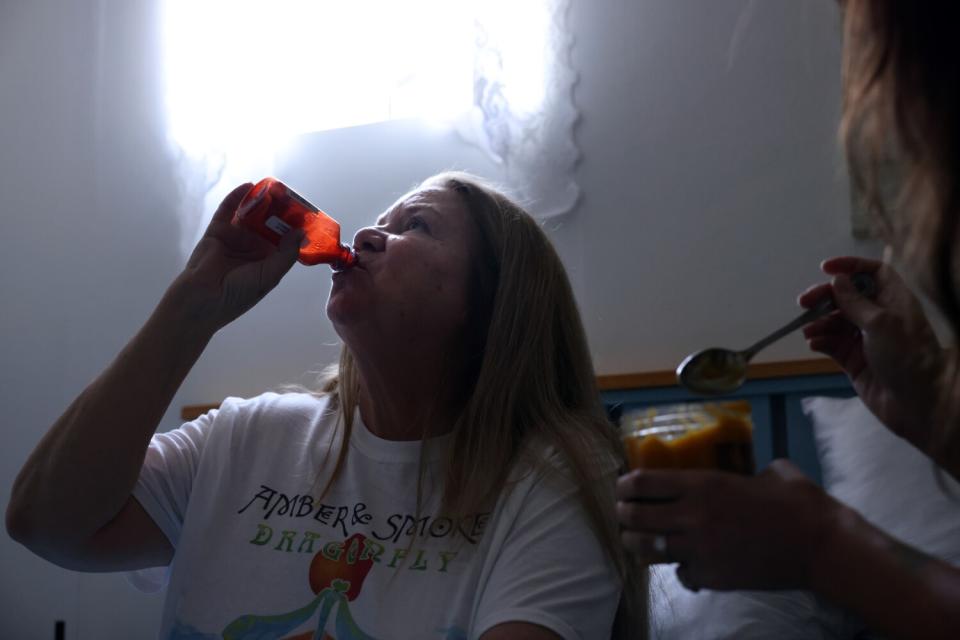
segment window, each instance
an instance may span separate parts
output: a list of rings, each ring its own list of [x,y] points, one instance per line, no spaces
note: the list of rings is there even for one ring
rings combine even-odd
[[[570,38],[566,26],[568,0],[182,0],[161,0],[166,125],[184,188],[181,206],[183,251],[190,252],[217,203],[233,184],[271,174],[287,143],[301,134],[416,117],[456,130],[465,146],[482,148],[498,169],[493,179],[506,186],[538,216],[551,217],[570,212],[580,196],[572,171],[580,153],[572,132],[577,116],[572,89],[576,76],[570,65]]]
[[[367,0],[353,2],[313,0],[168,0],[164,5],[163,23],[168,126],[172,139],[188,152],[202,153],[239,147],[254,148],[300,133],[413,117],[449,121],[471,110],[475,91],[493,72],[515,110],[535,111],[543,100],[548,8],[543,1]]]

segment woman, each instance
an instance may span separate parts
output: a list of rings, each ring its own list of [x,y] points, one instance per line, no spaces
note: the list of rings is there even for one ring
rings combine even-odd
[[[618,480],[618,513],[625,545],[649,562],[679,562],[678,576],[689,588],[808,588],[855,612],[872,628],[894,638],[955,638],[960,636],[960,569],[926,556],[885,535],[819,489],[788,462],[776,461],[755,479],[719,473],[631,473]],[[883,223],[890,246],[914,271],[952,326],[954,336],[960,336],[960,289],[957,282],[960,200],[960,40],[955,35],[960,6],[950,2],[927,3],[886,0],[850,0],[840,3],[845,16],[843,132],[855,182]],[[840,311],[805,329],[810,348],[833,357],[848,374],[863,401],[886,426],[928,455],[940,467],[960,479],[960,388],[957,383],[957,352],[943,352],[917,301],[890,266],[862,258],[843,257],[825,261],[822,269],[834,279],[802,294],[800,304],[810,307],[825,295],[832,295]],[[850,276],[858,271],[873,272],[880,288],[875,299],[864,299],[851,284]],[[900,182],[898,197],[890,202],[879,178],[890,176],[891,159],[896,160]]]
[[[60,566],[94,572],[171,565],[160,637],[169,638],[609,638],[623,583],[632,579],[619,549],[612,508],[613,478],[620,461],[617,445],[600,407],[584,336],[566,275],[548,240],[532,219],[506,198],[466,175],[444,174],[426,181],[354,238],[360,266],[334,274],[326,312],[344,343],[339,370],[320,393],[265,394],[249,400],[227,399],[220,408],[170,433],[152,434],[178,386],[216,331],[243,314],[274,287],[296,260],[299,237],[288,233],[278,249],[228,222],[250,185],[239,186],[223,201],[185,268],[136,337],[52,427],[26,463],[14,486],[6,524],[13,537]]]

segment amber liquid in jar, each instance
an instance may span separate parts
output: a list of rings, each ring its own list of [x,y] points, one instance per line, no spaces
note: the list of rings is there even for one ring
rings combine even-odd
[[[305,265],[328,264],[338,270],[354,266],[357,260],[355,250],[340,242],[340,224],[279,180],[269,177],[257,183],[245,196],[235,212],[232,223],[250,230],[277,245],[283,235],[293,228],[301,228],[305,233],[305,241],[300,249],[298,261]]]
[[[621,436],[625,447],[630,468],[663,469],[712,469],[752,475],[755,467],[753,449],[751,406],[745,401],[676,405],[642,410],[625,415],[621,424]]]

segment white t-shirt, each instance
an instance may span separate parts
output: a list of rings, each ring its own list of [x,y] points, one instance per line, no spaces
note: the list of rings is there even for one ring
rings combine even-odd
[[[367,639],[472,640],[500,622],[523,621],[545,626],[563,638],[608,639],[620,594],[619,581],[587,519],[572,483],[555,473],[513,473],[518,481],[505,491],[491,512],[472,514],[457,521],[433,516],[440,497],[436,475],[443,473],[439,462],[450,435],[429,440],[422,504],[418,517],[416,492],[421,442],[383,440],[370,433],[357,414],[342,473],[321,502],[315,498],[318,472],[332,469],[339,446],[333,440],[336,413],[327,409],[328,400],[305,394],[267,394],[248,400],[230,398],[217,410],[152,439],[134,494],[176,549],[168,575],[160,638],[164,639],[253,638],[348,640]]]

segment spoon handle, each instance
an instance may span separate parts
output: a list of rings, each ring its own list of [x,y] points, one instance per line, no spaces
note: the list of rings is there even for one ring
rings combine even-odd
[[[749,360],[758,352],[769,345],[799,328],[829,313],[834,310],[835,306],[832,299],[828,298],[802,314],[789,323],[758,341],[743,352],[744,360]]]
[[[760,340],[742,352],[744,359],[748,361],[759,351],[788,334],[805,325],[833,311],[836,307],[832,297],[826,297],[815,306],[808,310],[786,325]],[[876,293],[876,285],[872,275],[865,273],[856,273],[852,279],[855,287],[861,295],[872,299]]]

